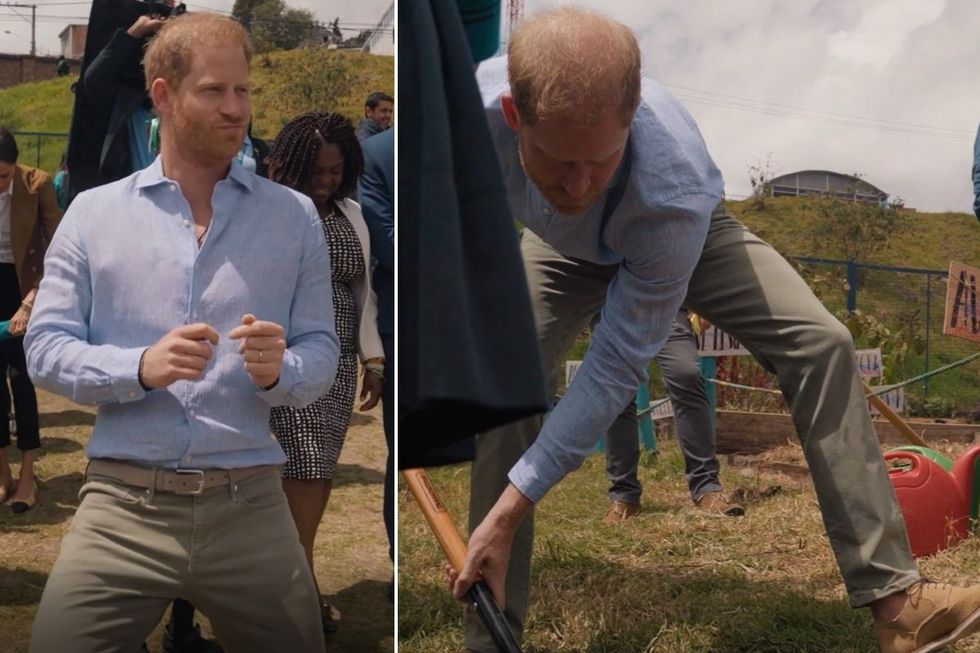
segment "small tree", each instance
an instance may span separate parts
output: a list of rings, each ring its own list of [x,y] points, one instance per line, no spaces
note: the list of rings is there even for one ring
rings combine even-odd
[[[231,14],[249,30],[254,50],[259,53],[275,50],[287,50],[296,48],[302,43],[313,36],[317,24],[311,11],[291,8],[282,0],[237,0]]]
[[[771,166],[772,152],[766,154],[765,161],[760,161],[748,167],[749,179],[752,190],[753,208],[760,210],[765,209],[766,198],[770,195],[771,189]]]
[[[908,227],[899,208],[900,200],[887,203],[874,203],[827,196],[808,198],[805,206],[809,220],[807,231],[815,254],[855,261],[869,261],[886,247],[890,239]]]

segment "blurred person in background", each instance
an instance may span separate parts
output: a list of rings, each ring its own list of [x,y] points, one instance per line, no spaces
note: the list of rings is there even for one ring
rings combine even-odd
[[[62,213],[57,204],[52,177],[43,171],[17,163],[19,152],[15,138],[9,130],[0,125],[0,320],[9,320],[9,335],[14,337],[0,341],[0,377],[5,385],[9,372],[10,394],[4,387],[0,394],[0,479],[0,503],[9,503],[14,514],[27,512],[37,503],[38,491],[34,468],[36,453],[40,446],[38,406],[34,385],[28,375],[22,338],[33,309],[35,297],[43,272],[43,261],[46,249],[62,218]],[[10,422],[6,417],[10,412],[10,397],[12,393],[18,448],[22,455],[19,479],[14,483],[7,452],[11,444]]]
[[[358,377],[358,359],[363,369],[360,411],[370,410],[380,401],[385,377],[384,351],[377,324],[377,300],[371,284],[371,251],[368,230],[358,204],[352,199],[364,166],[361,148],[350,121],[338,114],[311,112],[294,118],[281,129],[267,163],[270,180],[308,195],[316,207],[329,250],[336,331],[342,347],[336,378],[330,390],[305,408],[277,407],[271,413],[271,427],[288,458],[283,471],[283,487],[306,554],[311,573],[315,573],[313,559],[315,536],[330,496],[338,460],[351,419]],[[335,632],[337,616],[335,608],[321,599],[321,611],[324,634]]]

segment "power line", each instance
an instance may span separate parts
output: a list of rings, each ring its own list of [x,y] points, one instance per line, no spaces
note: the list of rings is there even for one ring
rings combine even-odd
[[[771,108],[767,108],[720,101],[714,101],[709,98],[703,98],[681,94],[675,95],[686,102],[728,109],[732,109],[773,116],[848,127],[860,127],[873,129],[878,131],[959,140],[972,137],[972,133],[962,131],[957,133],[946,131],[934,131],[901,127],[820,116],[812,116]]]
[[[847,126],[864,126],[889,131],[897,131],[921,135],[960,138],[973,136],[974,132],[950,127],[913,123],[820,110],[799,106],[718,93],[678,85],[664,84],[670,88],[688,92],[676,94],[688,101],[714,106],[726,107],[775,115],[843,124]],[[694,92],[699,95],[689,95]]]

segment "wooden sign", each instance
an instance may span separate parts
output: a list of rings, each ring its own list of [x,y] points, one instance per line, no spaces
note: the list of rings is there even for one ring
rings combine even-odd
[[[907,402],[904,388],[896,388],[879,396],[885,403],[896,412],[901,414],[906,412]],[[880,412],[873,404],[869,403],[869,410],[872,416],[876,417],[880,416]],[[871,390],[877,392],[883,388],[880,386],[870,386]]]
[[[729,335],[713,325],[705,329],[697,336],[698,346],[698,354],[702,357],[713,357],[747,355],[751,355],[749,351],[742,346],[734,337]]]
[[[650,416],[653,421],[673,417],[674,413],[672,404],[669,399],[658,399],[651,402]]]
[[[860,377],[863,379],[883,377],[883,365],[882,356],[880,348],[873,349],[860,349],[855,351],[856,361]]]
[[[977,310],[977,281],[980,276],[980,268],[971,267],[959,262],[951,262],[949,272],[946,301],[943,334],[949,335],[980,343],[980,323]]]

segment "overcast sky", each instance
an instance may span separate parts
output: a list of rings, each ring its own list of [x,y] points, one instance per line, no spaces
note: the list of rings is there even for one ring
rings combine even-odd
[[[60,41],[57,35],[70,23],[86,23],[91,6],[91,0],[9,0],[15,4],[37,4],[37,41],[39,54],[60,54]],[[376,24],[392,0],[286,0],[287,6],[311,10],[320,21],[325,22],[340,18],[341,28],[346,25],[359,27]],[[0,7],[0,53],[29,53],[31,30],[30,21],[31,9]],[[200,2],[184,0],[190,10],[213,10],[230,13],[235,0],[204,0]],[[9,1],[0,0],[0,4]]]
[[[667,85],[695,116],[712,156],[723,172],[729,197],[749,194],[748,167],[765,161],[770,152],[773,175],[804,169],[823,169],[863,174],[867,181],[925,211],[970,211],[973,202],[971,179],[973,144],[980,115],[980,0],[769,0],[579,0],[578,5],[594,8],[633,27],[639,38],[646,74]],[[543,0],[526,0],[526,13],[550,6],[572,3]]]

